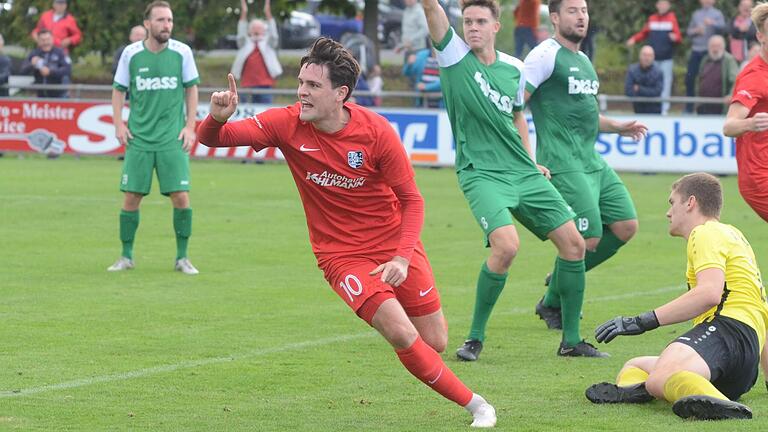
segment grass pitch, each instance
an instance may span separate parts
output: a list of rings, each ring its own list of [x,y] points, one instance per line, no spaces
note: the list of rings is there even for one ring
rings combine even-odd
[[[196,160],[192,164],[194,221],[189,256],[202,273],[192,278],[173,271],[175,250],[170,203],[155,190],[143,202],[135,250],[136,270],[115,274],[104,271],[119,256],[118,213],[123,198],[118,191],[120,163],[111,158],[63,158],[56,160],[5,155],[0,166],[0,430],[145,431],[351,431],[374,430],[405,431],[467,430],[471,418],[463,410],[438,396],[408,374],[382,339],[352,314],[325,283],[310,251],[303,211],[287,167]],[[612,379],[625,360],[637,354],[656,354],[688,324],[666,327],[640,336],[619,338],[603,349],[613,354],[610,359],[563,359],[554,355],[560,338],[533,315],[533,306],[543,293],[542,282],[554,259],[554,248],[521,229],[522,248],[489,325],[485,351],[477,364],[458,363],[453,354],[469,330],[477,272],[486,256],[480,229],[475,225],[450,169],[417,169],[417,180],[426,201],[426,220],[422,237],[434,269],[451,330],[446,362],[471,387],[498,408],[498,430],[767,430],[768,398],[761,374],[756,387],[741,400],[753,409],[754,420],[726,423],[695,423],[678,420],[667,403],[656,402],[643,406],[594,406],[583,397],[584,389],[594,382]],[[640,234],[613,259],[588,274],[582,334],[589,340],[596,325],[618,314],[637,314],[673,298],[684,290],[685,242],[666,235],[668,187],[677,176],[624,174],[639,211]],[[764,272],[768,267],[768,228],[739,198],[735,177],[726,177],[723,221],[738,226],[751,241]]]

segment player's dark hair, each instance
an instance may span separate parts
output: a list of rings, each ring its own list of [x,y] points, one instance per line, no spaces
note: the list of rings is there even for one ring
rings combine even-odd
[[[672,191],[675,192],[685,200],[692,196],[696,197],[700,212],[703,216],[710,217],[719,218],[723,203],[722,189],[721,184],[717,178],[710,174],[700,172],[684,176],[677,180],[672,186]]]
[[[488,8],[491,12],[495,20],[499,21],[500,10],[499,3],[495,0],[464,0],[462,3],[462,14],[465,9],[471,6],[483,7]]]
[[[360,74],[360,66],[350,51],[347,50],[344,46],[330,38],[320,37],[313,43],[308,54],[302,57],[300,63],[300,68],[311,63],[320,66],[326,66],[329,72],[329,78],[334,88],[345,86],[349,89],[344,99],[345,103],[352,94]]]
[[[145,7],[144,18],[145,20],[149,20],[153,9],[158,8],[166,8],[171,9],[171,8],[170,4],[166,1],[160,0],[156,0],[147,5],[146,9]]]
[[[548,4],[548,9],[550,14],[555,13],[559,13],[563,0],[550,0]]]
[[[38,36],[44,34],[52,34],[52,32],[50,29],[46,28],[42,28],[37,32]]]

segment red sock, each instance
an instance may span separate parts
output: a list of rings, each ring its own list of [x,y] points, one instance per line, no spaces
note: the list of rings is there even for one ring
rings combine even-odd
[[[470,403],[474,393],[466,387],[445,364],[438,353],[428,346],[419,335],[414,343],[408,348],[396,351],[400,360],[409,372],[441,395],[463,407]]]

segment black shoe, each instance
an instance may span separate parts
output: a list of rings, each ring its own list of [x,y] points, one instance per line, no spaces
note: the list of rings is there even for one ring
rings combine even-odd
[[[459,360],[466,361],[475,361],[479,359],[479,355],[483,348],[483,344],[480,340],[470,339],[465,341],[463,345],[455,352]]]
[[[681,398],[674,403],[672,407],[673,412],[680,417],[687,419],[702,420],[748,419],[752,419],[752,412],[748,406],[733,401],[720,399],[709,396],[696,395]]]
[[[562,324],[561,309],[548,307],[543,304],[544,297],[543,297],[536,305],[535,310],[535,314],[539,316],[541,320],[544,320],[546,324],[548,329],[555,329],[562,330]]]
[[[585,395],[587,399],[596,404],[615,403],[628,403],[632,404],[639,403],[644,403],[652,401],[654,397],[648,393],[645,387],[645,383],[641,383],[625,387],[620,387],[614,384],[606,382],[602,382],[591,386],[586,390]]]
[[[583,340],[573,347],[567,347],[563,341],[561,343],[557,353],[559,356],[572,357],[590,357],[601,358],[610,357],[609,353],[600,352],[592,345]]]

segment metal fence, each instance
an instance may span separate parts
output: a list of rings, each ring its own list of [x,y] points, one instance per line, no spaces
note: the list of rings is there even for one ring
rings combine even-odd
[[[625,111],[632,109],[626,105],[637,102],[647,103],[662,102],[669,102],[675,104],[725,104],[725,98],[714,98],[674,96],[668,98],[656,97],[630,97],[622,95],[609,95],[601,94],[597,96],[601,112],[618,111]],[[110,96],[105,97],[100,94],[111,94],[113,87],[109,85],[102,85],[74,83],[70,84],[25,84],[1,85],[0,89],[9,88],[12,94],[16,92],[27,91],[36,92],[40,90],[67,90],[69,98],[78,100],[87,99],[104,100]],[[428,93],[413,91],[384,91],[375,94],[369,91],[355,91],[352,95],[361,96],[379,97],[383,100],[394,98],[410,98],[414,100],[420,100],[424,106],[428,106],[428,101],[442,98],[441,93]],[[239,95],[267,94],[271,95],[290,96],[296,96],[296,89],[266,89],[242,88],[237,90]],[[210,96],[213,92],[225,90],[225,88],[205,87],[199,87],[201,98]]]

